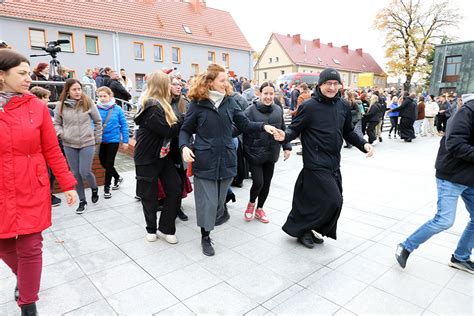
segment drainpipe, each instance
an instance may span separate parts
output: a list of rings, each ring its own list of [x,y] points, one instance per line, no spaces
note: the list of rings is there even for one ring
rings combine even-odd
[[[117,32],[116,31],[113,37],[113,44],[114,62],[114,68],[116,71],[120,69],[121,67],[120,52],[119,37],[119,33]]]

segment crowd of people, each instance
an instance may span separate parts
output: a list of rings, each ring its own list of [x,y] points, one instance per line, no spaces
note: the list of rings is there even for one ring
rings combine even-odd
[[[187,81],[167,71],[159,70],[146,74],[146,84],[137,104],[134,157],[136,178],[136,194],[143,208],[146,242],[152,242],[161,239],[171,244],[179,243],[176,231],[176,219],[188,220],[181,206],[182,199],[193,190],[197,223],[201,233],[201,249],[205,256],[215,255],[211,234],[216,225],[223,225],[230,217],[226,203],[236,200],[230,186],[240,186],[249,169],[252,181],[247,206],[242,212],[242,221],[257,220],[266,225],[271,219],[264,210],[276,164],[283,150],[283,160],[289,159],[292,148],[291,141],[299,137],[302,144],[303,167],[295,183],[291,210],[282,230],[307,248],[324,242],[324,237],[337,238],[337,223],[343,206],[342,177],[340,170],[341,150],[346,140],[346,147],[354,146],[370,158],[374,153],[374,142],[383,142],[381,133],[384,116],[388,114],[392,126],[388,135],[410,142],[418,136],[443,135],[437,162],[438,212],[434,219],[398,246],[396,258],[404,268],[409,254],[430,237],[453,224],[457,197],[462,196],[471,215],[471,219],[450,262],[451,266],[473,273],[473,264],[469,259],[473,244],[474,207],[473,158],[474,117],[473,100],[457,101],[455,95],[433,97],[398,91],[361,91],[343,90],[341,76],[336,69],[328,68],[322,71],[315,88],[302,84],[291,91],[285,91],[268,81],[254,87],[249,80],[230,80],[225,68],[217,64],[210,64],[204,72]],[[0,126],[6,135],[0,139],[0,151],[2,158],[0,192],[5,198],[0,201],[0,257],[11,269],[19,281],[14,296],[25,315],[35,315],[42,267],[42,231],[51,226],[51,205],[60,203],[52,193],[52,185],[55,177],[64,192],[69,207],[79,201],[76,213],[82,215],[88,204],[84,188],[86,182],[91,188],[90,202],[97,203],[101,194],[91,168],[95,152],[106,172],[103,199],[112,198],[112,190],[119,189],[123,179],[114,167],[115,157],[120,146],[127,150],[129,139],[128,125],[124,115],[132,86],[125,72],[116,73],[109,67],[87,70],[82,82],[72,78],[66,79],[54,112],[46,106],[52,91],[38,87],[31,88],[30,65],[28,59],[13,50],[0,49]],[[285,112],[293,118],[287,126],[284,118]],[[86,89],[89,85],[96,94],[91,97]],[[194,188],[189,179],[192,175]]]

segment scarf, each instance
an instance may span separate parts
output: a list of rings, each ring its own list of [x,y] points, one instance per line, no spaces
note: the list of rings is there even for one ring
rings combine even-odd
[[[79,101],[73,99],[67,98],[66,98],[64,102],[65,105],[73,108],[77,105],[75,104]]]
[[[0,91],[0,111],[3,112],[4,112],[4,108],[9,101],[15,96],[22,96],[22,94],[21,93],[11,92],[4,92]]]
[[[97,104],[98,108],[105,110],[108,110],[114,107],[116,103],[115,99],[113,98],[111,98],[108,103],[103,103],[99,100],[98,99]]]
[[[210,90],[209,93],[209,98],[213,103],[216,108],[220,108],[219,107],[225,96],[225,94],[214,90]]]

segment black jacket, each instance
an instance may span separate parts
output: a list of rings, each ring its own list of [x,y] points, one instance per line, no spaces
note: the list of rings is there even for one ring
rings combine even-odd
[[[114,94],[114,97],[123,100],[128,101],[132,98],[130,94],[126,89],[118,80],[114,79],[110,79],[107,83],[108,84],[107,86],[111,89]]]
[[[416,120],[417,114],[417,106],[416,101],[409,97],[405,97],[403,100],[402,104],[398,107],[394,109],[392,109],[392,112],[399,112],[399,117],[412,119],[414,121]]]
[[[450,120],[447,126],[446,135],[441,139],[438,153],[435,165],[437,178],[468,186],[474,188],[474,100],[465,103]]]
[[[261,132],[249,133],[244,134],[243,139],[243,146],[245,155],[249,162],[255,165],[259,165],[267,162],[273,163],[277,162],[280,154],[280,147],[283,146],[283,150],[291,150],[291,144],[287,143],[281,144],[274,140],[273,136],[265,132],[259,131]],[[254,104],[246,109],[244,113],[252,122],[263,122],[272,125],[279,129],[285,130],[286,126],[283,117],[283,111],[281,107],[275,104],[268,106],[265,105],[260,102],[255,102]]]
[[[192,166],[194,175],[200,178],[211,180],[217,180],[231,178],[236,175],[237,167],[237,154],[236,149],[232,140],[233,132],[233,123],[241,132],[255,132],[263,130],[264,124],[249,121],[235,101],[233,97],[226,96],[217,109],[212,102],[208,99],[197,101],[191,101],[189,109],[186,114],[184,122],[179,135],[179,142],[180,148],[185,146],[189,147],[189,144],[192,134],[196,134],[193,146],[195,158]]]
[[[384,113],[381,108],[382,105],[380,103],[376,103],[371,107],[369,107],[369,109],[367,113],[363,115],[366,121],[367,122],[379,122],[382,118]]]
[[[135,118],[135,123],[139,126],[136,143],[134,151],[134,159],[136,165],[143,165],[156,164],[160,163],[160,152],[165,140],[169,141],[174,137],[178,137],[180,127],[183,121],[183,116],[178,116],[178,123],[171,126],[170,127],[166,120],[164,111],[157,100],[148,100],[145,104],[143,109]],[[177,164],[180,162],[179,158],[180,156],[179,149],[176,142],[172,142],[169,154]]]
[[[300,135],[302,146],[304,167],[310,169],[326,169],[334,172],[340,168],[340,153],[343,143],[343,138],[349,143],[355,146],[364,153],[365,151],[364,146],[367,142],[356,134],[352,122],[350,106],[338,95],[330,99],[322,95],[318,86],[312,96],[312,97],[299,106],[297,113],[292,122],[285,130],[286,135],[284,141],[288,142],[294,139]]]

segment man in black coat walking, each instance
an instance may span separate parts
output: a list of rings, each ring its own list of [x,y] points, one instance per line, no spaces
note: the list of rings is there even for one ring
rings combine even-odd
[[[407,91],[402,103],[399,107],[390,110],[387,112],[399,112],[399,117],[401,117],[399,127],[400,134],[400,138],[407,142],[411,142],[415,137],[414,127],[413,126],[417,116],[417,104],[415,100],[416,96],[415,93],[410,94],[409,96]]]
[[[302,142],[303,168],[299,175],[295,185],[291,212],[282,228],[290,236],[297,237],[299,242],[309,248],[313,248],[315,242],[322,244],[323,240],[315,236],[312,231],[331,238],[336,239],[337,222],[342,208],[342,180],[340,170],[340,153],[343,143],[343,139],[363,152],[367,153],[368,158],[372,155],[375,148],[354,132],[350,106],[340,97],[341,78],[339,72],[332,68],[326,68],[320,75],[319,82],[311,98],[300,106],[291,124],[284,131],[279,131],[274,136],[277,141],[284,142],[289,142],[299,136]]]
[[[423,243],[436,234],[448,229],[454,224],[458,199],[462,198],[470,215],[470,219],[448,264],[452,267],[474,274],[474,262],[470,260],[474,244],[474,94],[462,96],[464,104],[450,120],[446,130],[446,135],[441,139],[440,146],[435,164],[437,189],[438,193],[437,212],[434,217],[419,228],[402,243],[397,246],[396,258],[401,267],[405,268],[408,256]]]
[[[128,101],[131,99],[131,95],[123,85],[118,81],[119,77],[119,76],[114,70],[110,75],[110,80],[105,84],[112,90],[115,99],[121,99],[117,100],[117,104],[123,108],[124,108],[124,104],[121,100]]]

